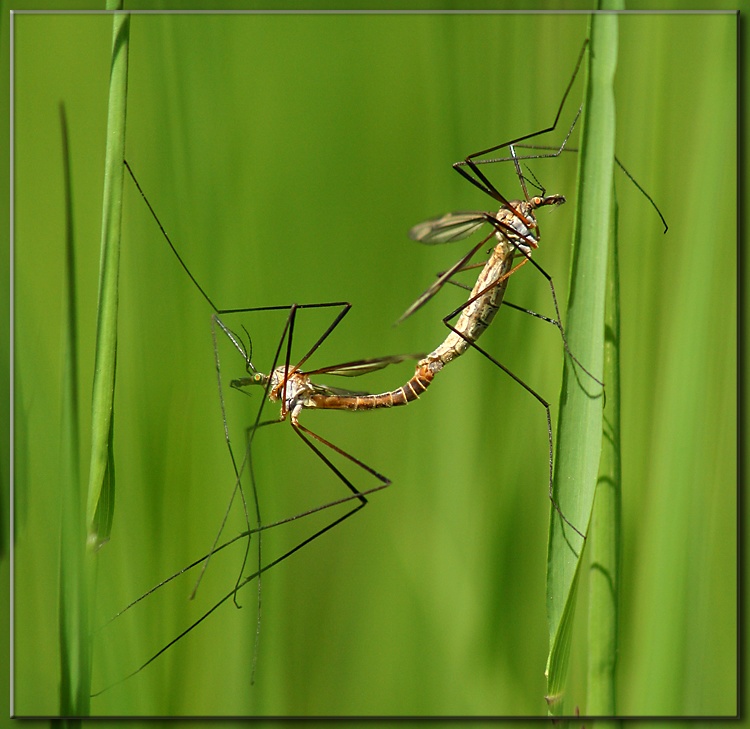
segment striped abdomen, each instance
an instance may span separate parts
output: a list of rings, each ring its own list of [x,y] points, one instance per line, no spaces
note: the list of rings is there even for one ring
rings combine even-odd
[[[434,377],[434,373],[430,367],[420,365],[411,379],[402,386],[392,391],[379,394],[367,395],[329,395],[317,393],[310,397],[311,406],[323,409],[341,409],[354,411],[361,410],[368,410],[405,405],[417,399],[430,385]]]

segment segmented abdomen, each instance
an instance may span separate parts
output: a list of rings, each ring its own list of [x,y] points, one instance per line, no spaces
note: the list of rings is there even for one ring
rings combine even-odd
[[[417,399],[430,386],[435,374],[429,366],[418,366],[414,376],[402,386],[394,390],[379,394],[351,396],[326,395],[316,394],[311,397],[314,407],[325,409],[368,410],[405,405]]]

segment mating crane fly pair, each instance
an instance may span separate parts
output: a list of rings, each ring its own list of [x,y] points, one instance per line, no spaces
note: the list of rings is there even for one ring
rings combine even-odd
[[[217,610],[225,602],[235,598],[238,590],[366,506],[367,496],[390,485],[390,479],[302,424],[299,417],[305,409],[369,410],[399,406],[413,402],[427,390],[438,371],[472,347],[515,380],[545,408],[548,434],[549,498],[561,519],[582,538],[584,534],[566,518],[553,498],[552,481],[553,442],[550,403],[476,343],[503,303],[549,322],[559,330],[566,355],[602,390],[604,384],[578,361],[568,347],[551,276],[531,256],[540,243],[536,213],[539,208],[558,206],[566,201],[560,194],[530,196],[520,161],[545,157],[558,157],[565,149],[580,112],[580,108],[561,146],[550,153],[519,155],[518,149],[550,150],[523,143],[555,129],[587,48],[585,43],[551,126],[473,154],[452,166],[465,178],[499,204],[498,212],[463,212],[447,214],[416,225],[409,232],[410,238],[429,245],[463,240],[486,225],[490,231],[435,282],[406,310],[399,322],[418,310],[458,273],[481,267],[481,271],[466,301],[442,319],[449,331],[445,339],[428,355],[402,355],[362,360],[305,371],[303,366],[341,322],[352,306],[348,301],[226,310],[218,308],[193,276],[170,239],[127,162],[126,167],[177,260],[213,311],[214,349],[220,371],[216,336],[224,334],[244,359],[246,374],[231,381],[233,389],[263,387],[264,395],[256,417],[247,432],[243,458],[238,464],[229,438],[223,392],[219,389],[226,441],[234,469],[235,483],[227,514],[238,491],[244,505],[247,530],[219,546],[221,529],[208,553],[148,591],[117,614],[115,618],[175,578],[200,564],[204,572],[211,556],[240,539],[246,539],[245,554],[235,586],[197,620],[121,681],[139,672]],[[260,427],[285,420],[288,416],[292,429],[350,491],[339,499],[269,524],[262,523],[256,498],[256,526],[252,526],[241,481],[247,471],[255,492],[251,458],[252,441]],[[260,539],[256,539],[258,550],[258,568],[252,574],[243,575],[253,535],[348,502],[352,508],[265,565],[260,563]],[[225,325],[221,317],[232,313],[287,311],[287,318],[268,375],[258,370],[253,363],[251,343]],[[556,314],[552,319],[503,301],[509,278],[529,261],[548,282]],[[320,384],[318,376],[359,376],[408,359],[418,359],[414,375],[399,388],[378,394],[351,391]],[[312,309],[338,310],[329,326],[301,359],[292,365],[292,343],[297,313]],[[480,164],[512,162],[522,188],[524,200],[507,200],[480,169]],[[325,447],[374,477],[378,484],[368,489],[358,489],[319,447]],[[270,421],[261,421],[264,406],[267,401],[280,403],[280,418]],[[484,264],[469,264],[473,256],[494,238],[494,248]],[[489,160],[486,156],[504,148],[510,156]]]
[[[549,451],[549,496],[561,519],[582,537],[582,533],[565,517],[552,496],[552,437],[550,404],[512,372],[477,345],[477,341],[490,324],[502,303],[510,276],[530,260],[545,276],[550,284],[556,311],[557,320],[529,312],[558,326],[568,352],[551,278],[531,258],[532,251],[538,247],[537,222],[533,211],[541,207],[561,205],[566,200],[561,194],[508,202],[490,185],[502,205],[497,214],[483,212],[450,214],[426,221],[411,228],[410,237],[429,244],[464,239],[488,222],[492,230],[423,294],[400,318],[406,318],[428,301],[456,273],[469,269],[468,260],[493,237],[497,241],[466,302],[443,319],[450,332],[444,340],[428,355],[400,355],[362,360],[306,371],[301,368],[338,325],[351,308],[349,302],[338,302],[230,310],[218,309],[190,273],[163,228],[162,232],[183,267],[214,310],[212,328],[218,369],[217,329],[225,335],[244,359],[248,376],[233,379],[230,384],[235,389],[257,386],[264,388],[264,397],[253,426],[249,427],[243,461],[237,465],[228,433],[223,396],[220,392],[226,440],[235,472],[235,485],[227,511],[231,509],[237,491],[241,495],[248,527],[245,531],[219,546],[220,530],[209,552],[142,595],[114,616],[113,620],[173,580],[196,566],[203,565],[193,595],[212,556],[241,539],[246,539],[245,557],[235,586],[198,619],[117,684],[140,672],[230,599],[235,600],[240,589],[367,505],[367,496],[390,485],[391,480],[298,421],[304,409],[327,409],[357,411],[380,409],[409,404],[425,392],[438,372],[472,346],[520,384],[546,408]],[[294,431],[350,490],[351,494],[298,514],[262,526],[257,513],[258,526],[251,528],[245,495],[241,485],[243,474],[250,465],[252,441],[259,427],[283,421],[288,417]],[[352,508],[281,555],[249,575],[243,576],[250,546],[249,538],[262,532],[348,502],[357,501]],[[221,318],[223,314],[285,309],[289,312],[269,374],[258,371],[252,361],[252,351],[238,334],[225,325]],[[379,394],[356,392],[320,384],[312,379],[321,375],[356,376],[369,373],[408,359],[419,359],[414,376],[399,388]],[[305,308],[341,308],[333,321],[306,354],[295,365],[291,365],[291,348],[297,312]],[[313,441],[327,447],[376,478],[380,484],[361,491],[331,461]],[[260,422],[265,401],[280,403],[280,416],[276,420]],[[129,165],[124,163],[151,211],[156,216]],[[278,365],[285,340],[287,344],[284,364]],[[99,695],[113,686],[109,686],[93,695]],[[449,322],[459,315],[455,326]],[[569,355],[586,371],[574,356]]]

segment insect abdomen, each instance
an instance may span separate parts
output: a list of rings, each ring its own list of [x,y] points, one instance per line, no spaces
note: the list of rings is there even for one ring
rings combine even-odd
[[[368,410],[405,405],[417,399],[430,385],[434,377],[434,373],[429,367],[420,366],[409,381],[395,390],[380,394],[351,396],[321,395],[314,395],[312,399],[317,408],[325,409]]]

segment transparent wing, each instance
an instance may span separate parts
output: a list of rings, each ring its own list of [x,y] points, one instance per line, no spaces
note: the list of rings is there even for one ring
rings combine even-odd
[[[410,229],[409,238],[427,244],[437,244],[461,240],[466,238],[479,229],[488,219],[488,212],[466,211],[450,213],[421,222]]]
[[[330,366],[306,372],[307,375],[329,374],[339,376],[354,377],[380,370],[389,365],[408,360],[418,360],[424,358],[425,354],[420,353],[418,354],[407,354],[359,360]],[[368,394],[366,393],[350,393],[342,389],[338,394]],[[323,388],[334,390],[336,388]]]

